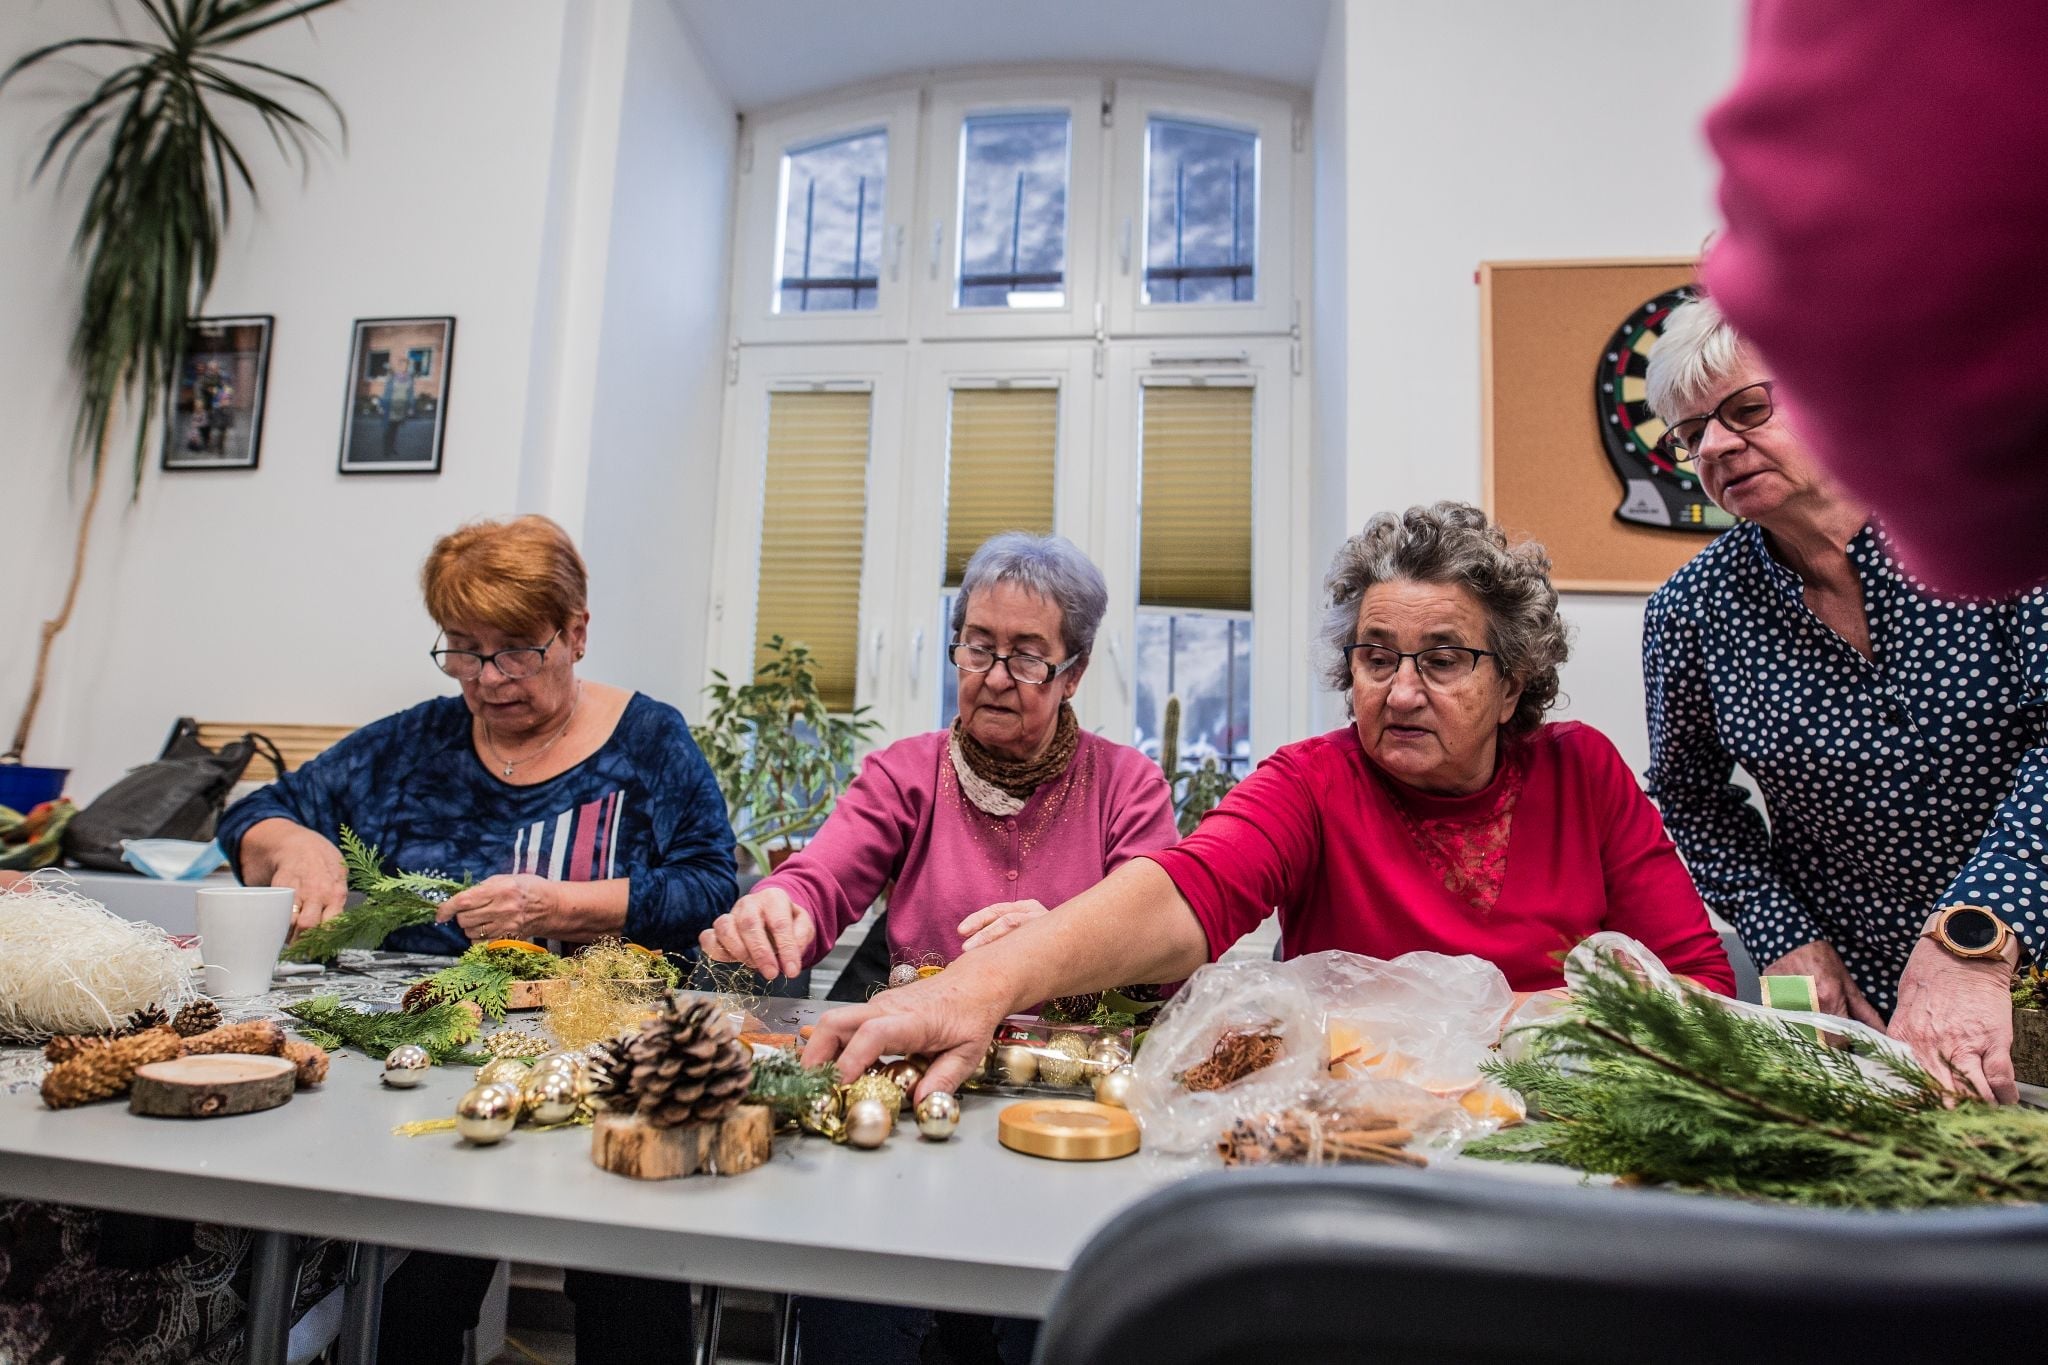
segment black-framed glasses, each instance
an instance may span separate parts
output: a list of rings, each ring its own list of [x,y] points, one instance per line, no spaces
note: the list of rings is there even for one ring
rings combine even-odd
[[[562,634],[558,630],[542,646],[525,646],[502,649],[488,654],[469,650],[437,648],[429,652],[435,663],[445,674],[461,681],[470,681],[480,678],[486,664],[495,664],[502,676],[509,680],[518,680],[533,676],[542,668],[547,652]]]
[[[1769,421],[1774,414],[1774,381],[1761,381],[1740,388],[1724,397],[1710,412],[1682,419],[1672,424],[1658,440],[1657,447],[1666,454],[1689,462],[1695,459],[1711,422],[1718,420],[1729,433],[1747,432]]]
[[[1454,687],[1475,672],[1481,659],[1499,657],[1495,652],[1465,647],[1439,646],[1411,652],[1398,651],[1375,642],[1348,645],[1344,650],[1353,677],[1372,685],[1386,685],[1395,678],[1404,660],[1414,660],[1417,676],[1430,688]]]
[[[998,663],[1005,664],[1013,681],[1022,684],[1043,685],[1078,663],[1078,656],[1056,664],[1041,657],[1026,653],[999,654],[987,646],[955,640],[949,647],[949,659],[958,668],[969,673],[988,673]]]

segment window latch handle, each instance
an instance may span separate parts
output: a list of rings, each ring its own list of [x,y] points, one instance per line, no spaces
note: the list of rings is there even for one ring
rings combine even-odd
[[[932,234],[928,266],[929,278],[935,281],[939,278],[941,252],[943,245],[943,221],[935,221],[932,228]]]
[[[914,631],[910,654],[909,677],[909,684],[913,697],[917,693],[920,680],[922,651],[925,638],[925,629],[920,627]]]
[[[901,223],[894,226],[889,277],[892,282],[900,280],[900,271],[906,234],[906,230]]]
[[[1131,270],[1133,243],[1133,219],[1128,214],[1123,219],[1119,237],[1118,254],[1121,274],[1128,276]]]

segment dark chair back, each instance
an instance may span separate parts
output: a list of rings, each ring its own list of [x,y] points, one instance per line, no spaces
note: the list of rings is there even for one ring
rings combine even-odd
[[[1968,1360],[2006,1353],[2048,1305],[2048,1208],[1877,1215],[1801,1210],[1642,1190],[1587,1188],[1456,1171],[1296,1170],[1208,1174],[1158,1193],[1117,1217],[1087,1246],[1061,1285],[1039,1340],[1040,1365],[1220,1365],[1263,1360],[1308,1365],[1608,1364],[1715,1362]]]

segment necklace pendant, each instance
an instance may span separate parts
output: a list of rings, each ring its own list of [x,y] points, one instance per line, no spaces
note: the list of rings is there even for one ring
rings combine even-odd
[[[509,778],[514,775],[514,769],[516,765],[508,762],[504,766],[502,771],[504,777]]]

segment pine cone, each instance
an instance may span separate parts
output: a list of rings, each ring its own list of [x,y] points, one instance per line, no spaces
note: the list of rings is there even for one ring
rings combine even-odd
[[[113,1040],[111,1035],[73,1035],[55,1035],[45,1043],[44,1052],[45,1059],[54,1064],[63,1063],[87,1051],[104,1047]]]
[[[230,1053],[280,1056],[285,1046],[285,1036],[278,1024],[269,1020],[251,1020],[221,1027],[183,1040],[184,1051],[190,1055]]]
[[[41,1092],[44,1103],[53,1109],[68,1108],[117,1095],[129,1089],[136,1070],[143,1065],[180,1056],[184,1042],[166,1025],[89,1048],[52,1068],[42,1079]]]
[[[1180,1078],[1184,1088],[1192,1092],[1219,1090],[1272,1063],[1280,1055],[1281,1039],[1275,1034],[1232,1029],[1219,1036],[1208,1059],[1187,1070]]]
[[[588,1064],[591,1081],[591,1099],[600,1106],[622,1112],[629,1112],[634,1106],[628,1095],[626,1083],[632,1069],[627,1050],[635,1038],[628,1036],[609,1040],[601,1045]]]
[[[610,1100],[611,1108],[630,1108],[658,1128],[718,1120],[742,1101],[752,1080],[751,1048],[739,1041],[731,1021],[714,1001],[672,997],[658,1017],[624,1045],[625,1075],[616,1083],[623,1092]]]
[[[405,993],[401,1001],[401,1009],[407,1013],[419,1013],[429,1008],[438,1001],[438,992],[430,979],[424,979],[413,984]]]
[[[1056,1022],[1085,1023],[1090,1019],[1101,1002],[1102,992],[1090,992],[1081,994],[1058,997],[1049,1002],[1041,1016]]]
[[[116,1038],[130,1036],[167,1024],[169,1020],[165,1013],[160,1007],[150,1006],[131,1015],[123,1025],[114,1031],[112,1036]]]
[[[209,1031],[220,1026],[223,1021],[221,1012],[217,1004],[210,999],[202,997],[192,1001],[180,1009],[171,1023],[174,1030],[181,1036],[189,1038]]]
[[[329,1062],[328,1055],[325,1050],[312,1043],[298,1040],[289,1040],[284,1043],[282,1055],[292,1061],[297,1068],[296,1087],[303,1088],[320,1085],[326,1078]]]

